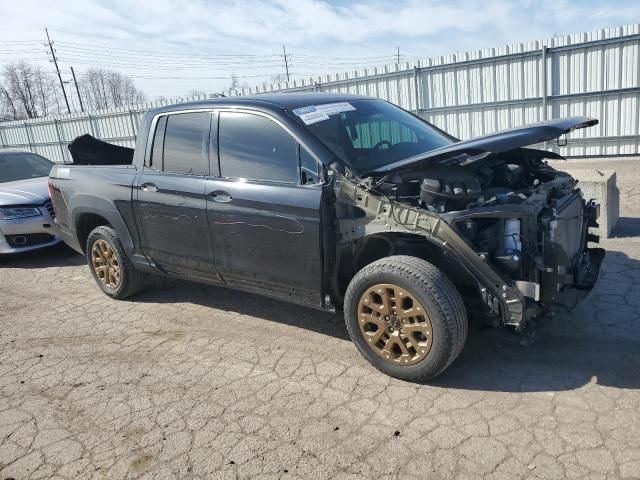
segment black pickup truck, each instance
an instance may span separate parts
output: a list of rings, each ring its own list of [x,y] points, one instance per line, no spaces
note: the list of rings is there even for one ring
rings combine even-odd
[[[518,331],[557,308],[573,308],[594,286],[605,251],[587,246],[598,239],[587,231],[597,224],[598,206],[583,199],[574,179],[549,167],[545,159],[562,157],[550,152],[524,147],[555,139],[576,129],[597,124],[597,120],[581,117],[560,119],[464,141],[385,101],[357,96],[321,94],[275,94],[263,96],[228,98],[164,107],[146,113],[134,150],[113,146],[85,136],[70,145],[75,164],[54,166],[49,183],[59,228],[67,244],[85,254],[97,284],[110,297],[123,299],[139,291],[150,273],[234,287],[329,311],[343,309],[347,328],[355,345],[373,365],[392,376],[419,381],[438,375],[456,359],[466,340],[468,319]]]

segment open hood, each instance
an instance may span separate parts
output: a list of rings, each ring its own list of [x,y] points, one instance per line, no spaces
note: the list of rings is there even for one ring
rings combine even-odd
[[[467,163],[483,158],[490,154],[504,152],[551,140],[577,129],[589,127],[598,124],[598,120],[587,117],[571,117],[552,120],[490,134],[472,139],[458,142],[383,166],[369,172],[365,176],[395,172],[423,166],[440,164]]]

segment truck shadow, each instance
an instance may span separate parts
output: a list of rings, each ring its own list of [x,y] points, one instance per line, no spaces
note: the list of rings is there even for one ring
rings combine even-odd
[[[457,361],[442,375],[429,384],[464,389],[518,392],[570,390],[591,383],[619,388],[635,389],[640,388],[640,292],[635,286],[640,277],[640,262],[620,251],[609,250],[602,269],[600,282],[585,303],[573,312],[561,314],[542,322],[533,343],[528,347],[521,346],[515,337],[511,339],[499,338],[498,330],[471,328],[467,344]]]
[[[640,389],[640,309],[608,294],[610,280],[623,272],[640,272],[640,263],[621,252],[611,251],[608,256],[603,272],[603,279],[596,292],[574,313],[559,315],[543,323],[538,330],[536,340],[530,346],[522,346],[518,335],[501,333],[495,329],[472,326],[465,348],[455,363],[438,378],[425,383],[425,389],[429,386],[458,389],[506,392],[550,392],[576,389],[592,383],[619,388]],[[190,302],[216,309],[231,311],[269,321],[305,329],[349,342],[342,314],[331,314],[225,288],[191,284],[169,280],[158,280],[161,284],[136,297],[136,301],[168,303],[177,302]],[[611,304],[613,300],[623,302],[619,305]],[[349,345],[344,348],[356,348]]]
[[[637,237],[640,233],[640,218],[636,217],[620,217],[617,221],[613,229],[611,234],[612,238],[616,238]]]
[[[512,392],[546,392],[572,390],[593,383],[619,388],[636,389],[640,386],[640,289],[634,290],[634,284],[640,281],[640,262],[622,252],[613,250],[607,252],[600,283],[593,295],[574,314],[558,316],[543,323],[533,344],[527,347],[521,346],[516,336],[501,335],[494,329],[471,327],[465,348],[454,364],[439,377],[424,384],[428,386],[461,389]],[[305,329],[345,341],[345,348],[351,348],[342,315],[323,312],[248,293],[176,280],[162,279],[158,277],[147,290],[131,301],[162,303],[186,302],[238,313],[268,321]],[[2,264],[2,268],[23,268],[30,269],[85,265],[84,257],[62,245],[11,257]]]
[[[61,243],[56,245],[40,249],[22,253],[5,255],[0,260],[0,268],[34,269],[71,266],[77,266],[86,264],[86,258],[73,250],[65,244]]]
[[[149,288],[131,300],[135,301],[165,303],[193,303],[218,310],[234,312],[255,318],[301,328],[343,340],[350,340],[341,314],[336,314],[301,306],[251,293],[239,291],[223,287],[193,283],[161,277],[155,277],[150,282]]]
[[[593,383],[617,388],[640,389],[640,353],[638,349],[638,341],[619,337],[590,337],[576,330],[575,336],[557,336],[551,333],[542,333],[537,341],[527,347],[512,342],[496,340],[490,332],[473,331],[463,351],[457,361],[439,377],[428,383],[433,386],[471,390],[514,392],[545,392],[571,390]]]

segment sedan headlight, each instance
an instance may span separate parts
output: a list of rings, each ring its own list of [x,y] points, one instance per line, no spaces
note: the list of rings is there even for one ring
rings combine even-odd
[[[2,207],[0,210],[0,220],[7,220],[23,218],[32,217],[42,215],[41,211],[36,207]]]

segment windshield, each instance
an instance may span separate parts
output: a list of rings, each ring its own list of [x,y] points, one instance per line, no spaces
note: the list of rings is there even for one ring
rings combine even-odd
[[[31,178],[44,177],[48,176],[54,163],[36,154],[21,152],[0,152],[0,183],[22,180]]]
[[[292,110],[306,125],[311,132],[345,163],[357,173],[365,173],[388,164],[451,144],[454,140],[430,125],[405,111],[387,102],[379,100],[351,100],[353,101],[311,106]]]

